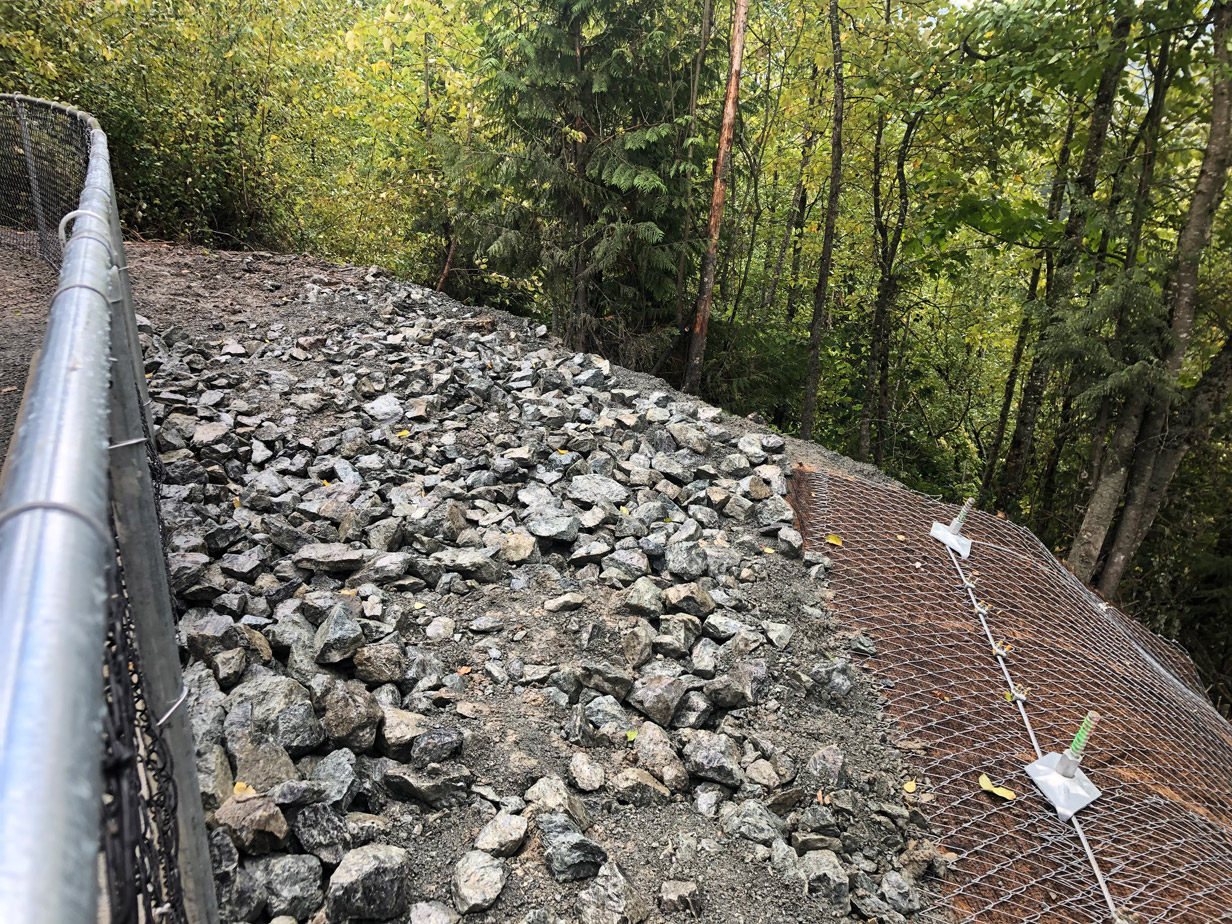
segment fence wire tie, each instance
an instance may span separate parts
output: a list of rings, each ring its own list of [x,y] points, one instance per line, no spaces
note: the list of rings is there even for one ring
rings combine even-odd
[[[109,529],[93,516],[71,505],[52,501],[33,501],[19,504],[0,512],[0,526],[10,520],[27,513],[43,510],[65,513],[76,517],[89,526],[103,541],[105,545],[111,545],[113,538]]]
[[[161,727],[169,720],[172,715],[185,701],[188,694],[188,689],[186,684],[182,689],[178,698],[168,709],[164,715],[157,722],[157,727]]]
[[[106,225],[110,224],[110,220],[91,210],[85,209],[77,209],[67,213],[61,218],[58,228],[58,235],[62,247],[67,244],[67,240],[66,227],[68,222],[74,220],[79,217],[92,217]],[[100,243],[104,243],[110,251],[111,248],[110,243],[100,239]]]
[[[110,295],[97,287],[86,283],[76,283],[58,287],[53,294],[51,301],[55,301],[60,295],[70,290],[79,288],[87,290],[99,295],[106,301],[110,303],[112,299]]]
[[[108,450],[113,450],[140,444],[147,442],[145,435],[137,437],[108,445]]]

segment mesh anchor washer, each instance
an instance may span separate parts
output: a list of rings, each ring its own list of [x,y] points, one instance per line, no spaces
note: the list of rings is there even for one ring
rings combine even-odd
[[[975,503],[974,497],[969,497],[962,508],[949,525],[934,521],[931,528],[930,536],[940,541],[960,556],[964,560],[969,557],[971,548],[971,539],[961,534],[962,528]]]
[[[1101,792],[1089,779],[1081,769],[1079,765],[1093,729],[1100,716],[1096,711],[1089,711],[1068,748],[1062,752],[1051,752],[1028,766],[1026,770],[1042,793],[1053,805],[1062,821],[1069,821],[1074,814],[1101,796]]]

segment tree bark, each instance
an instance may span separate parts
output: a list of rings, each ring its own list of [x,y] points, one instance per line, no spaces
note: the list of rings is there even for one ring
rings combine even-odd
[[[691,137],[696,123],[696,113],[700,82],[700,75],[710,37],[712,9],[712,0],[704,0],[699,47],[694,59],[690,80],[689,115],[688,133]],[[690,179],[687,198],[682,240],[678,257],[676,289],[676,325],[682,332],[685,328],[684,313],[684,281],[693,217],[693,206],[692,183]]]
[[[1128,39],[1132,28],[1134,5],[1127,0],[1119,0],[1116,20],[1113,27],[1111,56],[1101,74],[1092,108],[1084,154],[1078,171],[1062,242],[1057,257],[1055,274],[1047,294],[1048,314],[1037,341],[1043,345],[1051,334],[1055,319],[1070,294],[1082,249],[1088,215],[1098,176],[1098,170],[1112,117],[1117,92],[1127,59]],[[1007,458],[1004,478],[996,505],[1007,510],[1020,493],[1032,452],[1034,433],[1051,369],[1051,361],[1047,351],[1037,349],[1027,375]]]
[[[993,481],[1013,402],[1026,345],[1030,335],[1032,312],[1037,310],[1038,290],[1044,259],[1042,255],[1031,271],[1026,299],[1003,396],[1000,412],[993,439],[988,449],[982,480],[979,500],[980,506],[984,506],[993,495]],[[1054,175],[1046,214],[1049,221],[1055,221],[1060,214],[1068,173],[1074,129],[1074,110],[1070,109]]]
[[[1232,341],[1227,341],[1185,403],[1184,422],[1170,423],[1169,430],[1175,433],[1157,452],[1148,485],[1140,504],[1140,511],[1132,531],[1124,517],[1121,521],[1098,582],[1100,592],[1109,597],[1115,595],[1131,561],[1152,527],[1166,497],[1167,491],[1186,454],[1197,443],[1210,436],[1213,416],[1232,392]]]
[[[709,317],[712,304],[718,246],[728,175],[730,171],[740,76],[743,55],[748,7],[748,0],[736,0],[732,34],[731,57],[717,155],[714,168],[714,183],[707,232],[707,247],[703,258],[701,278],[697,306],[693,320],[685,376],[682,389],[685,393],[696,394],[699,387],[704,358]]]
[[[1214,4],[1213,44],[1217,69],[1213,84],[1208,142],[1184,226],[1179,234],[1172,266],[1165,285],[1164,298],[1170,317],[1170,341],[1161,360],[1167,387],[1152,395],[1142,388],[1126,403],[1111,444],[1115,455],[1094,488],[1091,500],[1067,562],[1081,580],[1090,581],[1124,492],[1131,463],[1137,477],[1126,500],[1118,531],[1124,530],[1124,538],[1113,542],[1120,547],[1118,562],[1109,575],[1108,586],[1115,590],[1131,555],[1141,541],[1140,532],[1165,424],[1169,421],[1171,399],[1189,346],[1195,313],[1200,260],[1211,238],[1215,215],[1222,201],[1232,160],[1232,62],[1227,45],[1232,19],[1232,5],[1220,1]]]
[[[843,139],[842,135],[844,98],[843,63],[838,0],[829,0],[829,21],[833,54],[834,86],[833,118],[831,126],[830,177],[818,281],[814,290],[814,301],[811,321],[806,376],[801,415],[800,439],[812,440],[815,420],[817,392],[820,384],[820,349],[825,325],[829,279],[832,267],[836,220],[839,205],[842,180]]]
[[[769,286],[764,289],[761,304],[763,310],[774,304],[786,256],[797,222],[797,216],[802,210],[802,204],[805,197],[805,176],[810,160],[816,133],[811,130],[805,135],[797,179],[794,189],[786,223],[771,277]]]

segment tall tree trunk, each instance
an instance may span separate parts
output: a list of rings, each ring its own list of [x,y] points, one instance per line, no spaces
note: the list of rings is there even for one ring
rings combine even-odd
[[[808,193],[807,188],[802,191],[802,197],[798,205],[793,233],[792,258],[788,289],[786,309],[786,318],[788,322],[794,321],[797,307],[798,287],[801,265],[804,226],[810,206],[808,199]]]
[[[714,183],[707,232],[707,247],[703,258],[701,278],[696,311],[693,319],[685,377],[682,388],[685,393],[697,394],[703,366],[709,317],[712,304],[718,245],[728,176],[731,165],[731,156],[748,10],[748,0],[736,0],[732,34],[731,57],[717,155],[714,168]]]
[[[878,333],[880,342],[878,372],[878,407],[877,438],[874,448],[875,461],[879,467],[884,466],[886,438],[892,412],[890,396],[890,320],[898,288],[897,260],[909,207],[909,195],[906,183],[905,164],[921,113],[916,113],[907,122],[898,150],[895,167],[898,207],[895,224],[884,259],[885,272],[877,296],[883,304],[881,327]]]
[[[1124,530],[1124,537],[1113,542],[1122,549],[1107,585],[1115,591],[1132,550],[1136,550],[1156,460],[1160,453],[1160,438],[1170,414],[1170,400],[1189,346],[1195,312],[1200,260],[1211,238],[1215,215],[1223,197],[1232,160],[1232,62],[1227,45],[1229,30],[1232,26],[1232,5],[1220,1],[1214,4],[1213,44],[1218,71],[1212,82],[1213,87],[1208,142],[1185,222],[1179,235],[1172,266],[1164,289],[1164,301],[1170,316],[1170,341],[1165,349],[1162,366],[1167,387],[1152,395],[1142,388],[1126,403],[1109,448],[1116,453],[1097,483],[1067,562],[1080,580],[1090,580],[1124,492],[1132,457],[1138,455],[1132,466],[1143,483],[1136,479],[1125,505],[1118,531]]]
[[[1134,203],[1132,207],[1124,266],[1126,278],[1132,280],[1137,262],[1143,228],[1151,197],[1159,134],[1161,129],[1165,98],[1171,81],[1170,53],[1172,36],[1169,32],[1163,36],[1159,53],[1154,69],[1155,78],[1150,104],[1139,135],[1144,147]],[[1111,395],[1104,395],[1101,399],[1092,432],[1089,466],[1091,484],[1096,484],[1100,476],[1107,433],[1115,401]],[[1122,344],[1127,333],[1127,306],[1123,296],[1118,301],[1113,334],[1109,349],[1114,359],[1120,361]]]
[[[988,448],[979,497],[980,506],[986,504],[993,494],[993,480],[1004,438],[1021,368],[1021,362],[1030,333],[1033,312],[1038,310],[1038,288],[1044,259],[1042,255],[1031,271],[1026,299],[1004,391],[1002,404],[993,438]],[[1047,211],[1048,221],[1054,221],[1059,217],[1067,179],[1075,124],[1074,111],[1070,108],[1051,188]]]
[[[1128,38],[1132,27],[1134,5],[1128,0],[1119,0],[1116,20],[1112,29],[1110,57],[1101,74],[1092,108],[1084,154],[1078,171],[1062,242],[1057,256],[1055,276],[1047,294],[1048,316],[1040,332],[1039,343],[1044,344],[1052,332],[1053,325],[1071,292],[1082,250],[1087,220],[1096,186],[1098,171],[1112,117],[1116,96],[1127,59]],[[996,504],[1007,510],[1019,496],[1031,455],[1035,429],[1051,370],[1051,361],[1047,350],[1037,349],[1027,375],[1007,458],[1004,478]]]
[[[1126,520],[1121,520],[1113,543],[1099,577],[1099,590],[1107,596],[1114,596],[1127,568],[1152,526],[1161,508],[1171,482],[1190,447],[1210,436],[1213,416],[1232,392],[1232,341],[1226,341],[1220,352],[1188,397],[1183,411],[1169,424],[1170,438],[1158,451],[1138,519],[1135,531],[1131,534],[1128,527],[1121,529]]]
[[[696,114],[700,83],[700,75],[710,37],[712,12],[712,0],[704,0],[699,45],[698,50],[694,58],[692,72],[690,78],[690,90],[688,114],[689,120],[687,135],[692,135],[696,122]],[[686,198],[686,206],[682,240],[678,255],[676,289],[676,326],[680,331],[684,331],[685,270],[693,221],[693,204],[692,183],[690,178]]]
[[[818,278],[814,293],[814,301],[810,329],[806,375],[801,415],[800,439],[812,440],[815,420],[817,394],[820,377],[820,350],[825,324],[829,279],[832,267],[836,220],[839,205],[842,179],[843,141],[842,136],[844,97],[843,64],[838,0],[829,0],[829,21],[833,53],[834,87],[833,117],[831,127],[830,173],[826,215]]]
[[[774,265],[770,283],[763,291],[761,306],[763,310],[774,304],[787,252],[792,239],[797,217],[802,209],[802,203],[805,197],[805,176],[810,161],[816,133],[810,129],[805,136],[802,149],[800,164],[787,219]]]

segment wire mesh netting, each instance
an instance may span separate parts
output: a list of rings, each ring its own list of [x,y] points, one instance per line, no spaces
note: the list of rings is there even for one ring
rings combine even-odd
[[[958,508],[897,488],[838,474],[796,470],[791,496],[807,545],[825,550],[833,562],[830,577],[834,612],[874,638],[877,651],[862,664],[879,685],[922,774],[920,790],[942,843],[960,857],[945,892],[955,921],[993,924],[1109,922],[1111,914],[1074,827],[1061,821],[1024,771],[1036,755],[959,572],[945,546],[928,535],[934,520],[948,523]],[[1103,795],[1078,815],[1124,920],[1140,924],[1211,924],[1232,921],[1232,726],[1208,703],[1188,656],[1099,599],[1075,580],[1030,532],[995,516],[975,512],[962,529],[974,542],[962,569],[983,606],[995,641],[1010,646],[1008,662],[1016,688],[1029,688],[1025,705],[1044,753],[1063,750],[1089,708],[1103,716],[1082,766]],[[980,789],[980,774],[1017,792],[1009,802]]]
[[[152,714],[145,696],[140,651],[122,560],[118,553],[110,573],[106,646],[101,656],[99,677],[104,708],[102,752],[103,801],[100,846],[106,878],[100,919],[125,924],[141,921],[180,924],[187,921],[178,860],[177,794],[169,750],[161,731],[162,718]],[[0,245],[44,260],[55,269],[64,259],[58,231],[62,217],[78,208],[92,153],[92,120],[85,114],[42,101],[0,95]],[[156,480],[161,480],[162,464],[147,446],[147,461]],[[95,281],[100,290],[108,290],[107,278]]]
[[[85,181],[90,149],[90,131],[86,121],[51,105],[9,96],[0,100],[0,246],[11,247],[41,258],[58,268],[63,257],[58,236],[58,224],[63,216],[76,208]]]

